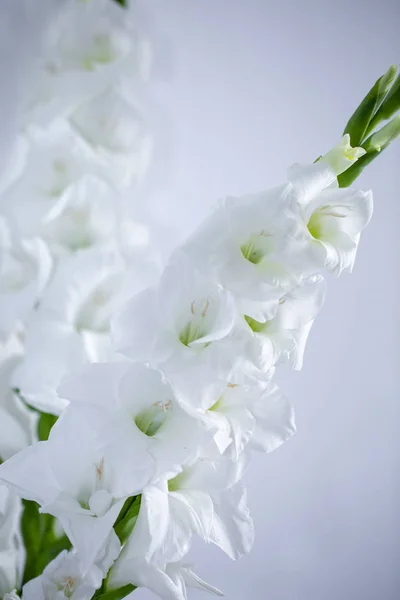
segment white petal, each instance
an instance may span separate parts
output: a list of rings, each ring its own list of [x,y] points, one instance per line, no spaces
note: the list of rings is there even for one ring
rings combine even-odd
[[[163,546],[166,535],[168,530],[169,516],[168,495],[166,491],[154,486],[147,486],[143,491],[140,510],[133,532],[128,541],[124,551],[130,559],[143,556],[147,560],[151,560],[153,555],[157,553]]]
[[[152,358],[155,344],[156,344],[156,331],[159,321],[156,291],[148,289],[142,292],[133,297],[113,319],[111,323],[112,329],[112,336],[118,351],[134,359],[146,361]]]
[[[98,554],[112,531],[113,526],[124,503],[124,499],[120,499],[101,517],[96,517],[88,515],[72,515],[69,517],[61,516],[60,521],[67,535],[79,553],[83,572],[85,574],[94,562]]]
[[[182,590],[182,586],[177,584],[162,570],[155,565],[151,565],[141,558],[129,559],[125,558],[123,551],[120,559],[117,560],[111,572],[109,584],[113,589],[130,583],[138,587],[143,587],[147,588],[165,600],[187,600]]]
[[[347,189],[331,189],[323,192],[312,202],[312,215],[308,227],[315,239],[315,243],[320,245],[325,251],[325,267],[338,275],[344,270],[351,271],[353,267],[360,234],[362,230],[368,223],[371,217],[373,208],[372,193]]]
[[[177,546],[177,550],[174,556],[166,554],[168,561],[174,562],[186,554],[190,546],[191,537],[190,532],[195,533],[207,543],[210,539],[210,534],[213,518],[213,505],[210,496],[202,491],[188,489],[170,493],[170,502],[171,518],[170,531],[178,529],[183,533],[183,540],[177,536],[174,540]],[[170,533],[170,539],[176,536]],[[169,552],[168,546],[165,552]]]
[[[0,466],[0,481],[2,481],[19,495],[23,498],[37,502],[42,505],[52,502],[57,496],[61,490],[55,480],[48,461],[48,442],[39,442],[18,453]]]
[[[223,597],[224,595],[219,589],[209,584],[203,580],[188,566],[182,564],[181,571],[185,582],[188,587],[198,589],[218,596]]]
[[[319,161],[315,163],[306,165],[294,164],[288,171],[288,178],[292,185],[295,199],[299,204],[307,209],[307,205],[324,190],[336,181],[336,175],[331,166],[327,162]]]
[[[40,410],[54,414],[60,414],[67,404],[65,400],[59,397],[56,392],[57,386],[66,374],[82,366],[86,361],[80,337],[77,332],[60,322],[38,317],[28,330],[26,344],[26,356],[14,371],[12,380],[13,386],[20,389],[23,397],[31,404]]]
[[[232,488],[224,492],[213,497],[215,512],[211,533],[210,540],[222,549],[230,558],[235,559],[250,551],[254,540],[254,527],[246,503],[246,492],[243,486],[239,483]]]
[[[306,278],[301,284],[285,295],[281,302],[277,318],[280,327],[291,330],[298,328],[312,321],[318,314],[323,304],[327,289],[326,281],[320,276]]]
[[[251,445],[260,451],[270,452],[276,449],[295,433],[294,411],[292,406],[284,395],[276,385],[271,383],[266,392],[252,404],[252,412],[256,420],[256,427],[251,441]]]
[[[130,369],[130,365],[123,363],[103,363],[88,365],[68,376],[64,378],[58,387],[57,392],[60,397],[71,402],[93,404],[97,406],[109,407],[114,405],[118,400],[119,387],[122,378]]]

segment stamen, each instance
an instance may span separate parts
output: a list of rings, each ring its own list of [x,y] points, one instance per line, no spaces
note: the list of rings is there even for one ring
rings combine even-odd
[[[96,474],[99,481],[101,481],[103,477],[104,473],[104,457],[102,457],[100,462],[97,466],[96,464]]]
[[[210,305],[208,298],[205,303],[205,306],[202,312],[201,313],[202,318],[205,318],[206,315],[209,307]]]
[[[164,403],[160,401],[158,401],[152,404],[153,407],[157,408],[161,408],[163,412],[165,412],[170,409],[172,402],[173,401],[169,400],[168,401]]]
[[[62,579],[64,583],[63,588],[64,592],[68,595],[68,597],[71,595],[74,590],[74,587],[76,582],[75,578],[74,578],[70,576],[67,576]]]
[[[344,218],[347,216],[345,215],[334,211],[330,211],[328,212],[324,212],[323,215],[326,216],[330,216],[340,218]]]

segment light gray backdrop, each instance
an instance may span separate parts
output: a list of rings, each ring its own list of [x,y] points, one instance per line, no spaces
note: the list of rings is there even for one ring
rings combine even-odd
[[[330,280],[327,302],[311,334],[302,373],[280,372],[279,381],[296,406],[298,434],[274,455],[257,457],[247,477],[249,501],[256,527],[256,541],[252,553],[235,564],[212,547],[196,546],[193,555],[201,575],[224,590],[228,600],[394,600],[400,597],[398,504],[399,418],[397,377],[399,320],[398,267],[400,140],[360,177],[359,185],[374,189],[375,215],[362,240],[354,275]],[[400,60],[399,11],[397,1],[339,0],[332,2],[312,0],[142,0],[158,29],[170,43],[159,70],[171,78],[152,90],[171,119],[167,131],[173,131],[171,174],[162,191],[152,194],[150,199],[183,236],[206,213],[213,201],[224,195],[261,190],[283,180],[286,167],[295,161],[312,161],[338,140],[348,116],[372,83],[392,63]],[[13,57],[2,54],[2,103],[14,101]],[[7,155],[6,135],[12,136],[11,121],[7,131],[2,131],[3,160]],[[0,25],[12,3],[0,0]],[[19,27],[19,40],[22,45],[30,27]],[[146,592],[138,591],[138,600],[150,597]]]

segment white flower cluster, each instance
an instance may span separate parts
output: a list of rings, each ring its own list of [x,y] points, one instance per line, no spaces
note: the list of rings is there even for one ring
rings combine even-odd
[[[126,295],[149,284],[153,274],[158,272],[157,257],[148,250],[148,227],[136,217],[134,200],[152,159],[152,139],[146,107],[140,99],[140,90],[146,85],[151,73],[151,44],[141,30],[140,22],[134,10],[126,10],[110,0],[51,0],[52,20],[43,31],[40,53],[33,57],[27,97],[22,97],[17,109],[21,126],[18,139],[0,184],[0,463],[37,441],[38,410],[58,415],[66,404],[55,391],[64,375],[90,362],[108,359],[112,356],[109,328],[110,315]],[[5,487],[0,486],[0,597],[20,585],[24,561],[24,550],[19,531],[21,500]],[[24,0],[27,17],[40,8],[28,0]],[[67,557],[67,565],[75,564],[77,559]],[[127,268],[132,271],[132,280],[128,279]]]
[[[172,254],[158,281],[141,292],[130,286],[131,298],[120,308],[115,298],[121,279],[131,281],[132,268],[103,262],[100,272],[90,254],[76,254],[55,275],[28,327],[36,333],[17,372],[29,374],[32,390],[43,372],[52,378],[52,395],[44,385],[35,395],[20,389],[37,406],[64,409],[46,441],[36,443],[18,453],[0,467],[0,478],[25,499],[37,501],[43,512],[56,516],[73,545],[73,551],[61,553],[38,577],[24,586],[24,600],[71,598],[89,600],[96,591],[119,589],[126,595],[139,586],[146,586],[164,599],[187,600],[187,586],[201,587],[217,595],[221,593],[198,578],[185,561],[194,536],[215,544],[234,559],[250,550],[253,540],[253,528],[241,479],[252,450],[273,451],[294,433],[293,409],[272,379],[276,364],[286,362],[296,369],[301,368],[307,336],[326,295],[322,269],[338,274],[352,269],[361,232],[372,215],[372,193],[336,187],[337,164],[347,148],[346,140],[314,165],[291,167],[286,184],[267,192],[223,201],[184,245]],[[112,344],[107,336],[107,353],[98,352],[112,315]],[[90,292],[83,303],[76,300],[82,287]],[[37,341],[40,334],[42,348],[51,348],[45,362]],[[61,349],[48,339],[59,335]],[[84,348],[88,365],[80,368]],[[81,256],[85,256],[85,269],[79,270]]]
[[[20,167],[1,195],[0,330],[3,346],[0,367],[1,401],[0,480],[8,486],[0,488],[0,597],[16,598],[11,589],[19,587],[24,556],[18,529],[21,507],[16,495],[39,504],[42,513],[53,515],[74,546],[48,563],[42,574],[23,585],[23,600],[89,600],[119,589],[114,598],[125,598],[137,587],[146,587],[167,600],[186,600],[188,586],[222,594],[199,578],[186,561],[194,536],[218,546],[234,560],[250,550],[253,540],[253,528],[241,479],[253,450],[274,451],[295,432],[293,409],[272,379],[278,362],[301,368],[307,336],[326,295],[322,269],[338,274],[352,269],[361,232],[372,216],[372,193],[338,188],[336,177],[364,153],[350,147],[348,137],[315,164],[291,167],[286,184],[267,192],[223,201],[182,247],[175,250],[158,278],[157,261],[148,243],[149,230],[135,221],[128,200],[147,167],[151,140],[139,108],[124,93],[125,74],[142,81],[148,75],[149,49],[121,8],[109,0],[68,0],[49,30],[38,66],[34,98],[25,108],[20,148],[24,156]],[[36,441],[37,416],[25,406],[59,416],[47,441]]]

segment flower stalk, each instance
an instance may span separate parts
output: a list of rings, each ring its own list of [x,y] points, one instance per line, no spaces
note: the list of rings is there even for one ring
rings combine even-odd
[[[365,168],[369,164],[393,141],[400,135],[400,118],[398,114],[400,110],[400,74],[396,79],[397,65],[392,65],[385,74],[380,77],[368,93],[347,123],[344,133],[349,134],[352,144],[360,147],[366,152],[354,165],[338,176],[339,187],[347,187],[352,184]],[[376,129],[383,121],[389,121],[380,130]]]

